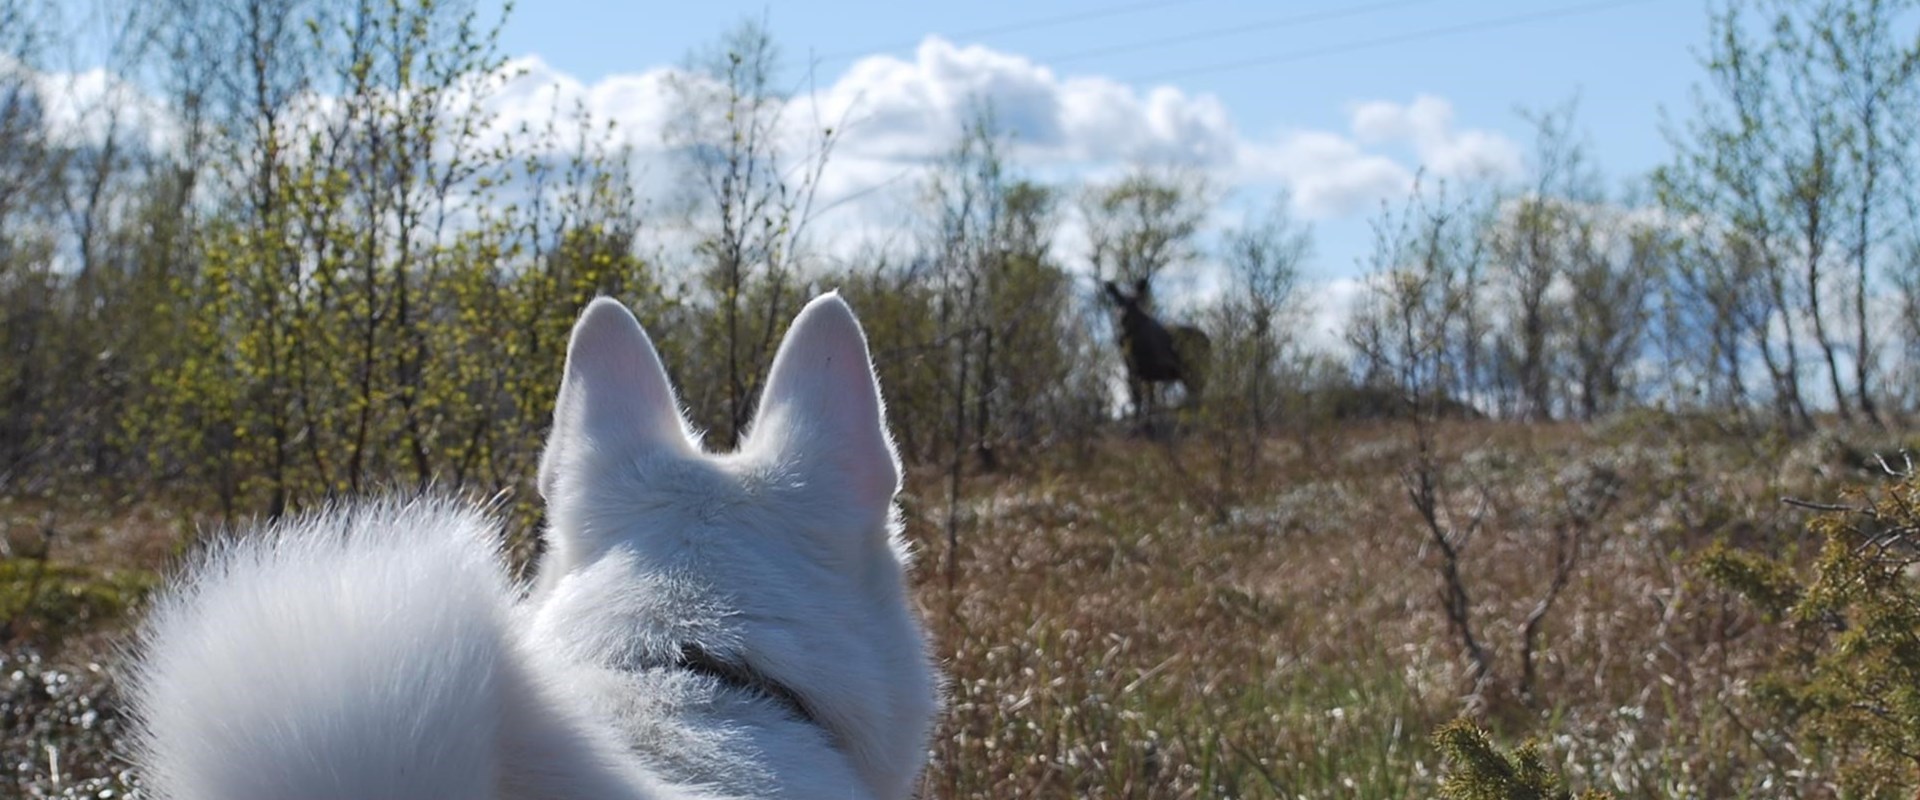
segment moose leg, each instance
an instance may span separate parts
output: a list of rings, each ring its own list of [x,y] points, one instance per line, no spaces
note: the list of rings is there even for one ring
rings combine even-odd
[[[1159,431],[1159,418],[1160,414],[1159,389],[1160,384],[1149,381],[1144,383],[1143,392],[1145,400],[1144,431],[1149,439],[1157,438]]]

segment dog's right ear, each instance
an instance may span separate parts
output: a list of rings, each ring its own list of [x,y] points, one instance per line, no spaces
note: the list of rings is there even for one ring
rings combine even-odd
[[[841,488],[851,506],[884,516],[900,486],[901,467],[885,423],[884,404],[863,330],[848,305],[834,292],[811,300],[793,321],[776,354],[755,417],[743,448],[807,469],[811,486]]]
[[[556,484],[567,463],[588,449],[604,452],[631,453],[661,450],[681,454],[693,453],[690,436],[658,353],[633,314],[619,302],[602,296],[589,303],[572,331],[561,387],[555,404],[554,422],[539,468],[539,489],[550,503],[556,498]]]

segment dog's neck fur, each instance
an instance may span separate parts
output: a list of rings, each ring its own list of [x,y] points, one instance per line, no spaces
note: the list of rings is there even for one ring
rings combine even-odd
[[[779,684],[796,699],[809,696],[787,676],[755,664],[735,606],[708,586],[678,581],[636,568],[640,559],[624,548],[618,548],[558,579],[533,610],[530,626],[537,639],[551,643],[560,660],[576,672],[575,684],[588,686],[588,703],[599,717],[609,720],[631,752],[639,754],[646,770],[678,784],[702,787],[722,797],[839,797],[884,798],[905,796],[858,759],[859,747],[848,747],[847,735],[860,736],[867,723],[848,728],[810,712],[800,713],[766,686]],[[722,669],[689,668],[686,641],[699,639],[704,658],[754,671],[765,682],[739,681]],[[840,687],[829,687],[824,694],[837,699]],[[815,701],[800,700],[803,709]]]

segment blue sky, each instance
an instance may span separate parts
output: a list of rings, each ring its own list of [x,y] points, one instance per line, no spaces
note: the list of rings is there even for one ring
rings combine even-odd
[[[1516,109],[1554,106],[1577,94],[1593,158],[1616,186],[1633,180],[1667,158],[1661,111],[1684,117],[1691,87],[1701,73],[1694,54],[1706,35],[1706,7],[1691,0],[1648,0],[1608,3],[1591,0],[1366,0],[1097,2],[1070,0],[922,3],[849,0],[826,2],[601,3],[588,0],[521,2],[504,29],[502,47],[511,56],[536,56],[547,70],[593,88],[674,65],[745,17],[765,16],[794,69],[814,61],[820,87],[859,85],[858,94],[885,113],[891,96],[930,92],[885,89],[916,69],[983,90],[1021,126],[1020,106],[1031,93],[1070,93],[1061,87],[1082,78],[1127,88],[1142,107],[1170,87],[1200,132],[1223,128],[1245,147],[1284,152],[1286,166],[1264,173],[1234,158],[1214,174],[1235,196],[1222,218],[1283,189],[1312,192],[1315,162],[1365,159],[1377,173],[1397,164],[1400,178],[1448,152],[1472,150],[1514,172],[1531,142],[1531,131]],[[1367,221],[1380,199],[1304,204],[1296,210],[1316,227],[1320,247],[1308,273],[1322,283],[1352,278],[1368,244]],[[1097,174],[1105,162],[1129,159],[1126,149],[1068,158],[1056,149],[1017,156],[1039,174]],[[1019,80],[967,82],[954,76],[1002,57],[1044,76],[1041,89]],[[1411,118],[1437,119],[1450,143],[1438,150],[1421,146],[1422,136],[1380,134]],[[861,64],[891,63],[890,77],[861,79],[856,73]],[[1130,126],[1117,116],[1106,128],[1121,137]],[[1383,129],[1363,128],[1362,117],[1388,120]],[[929,37],[952,45],[929,55]],[[1049,100],[1040,113],[1053,114],[1065,105]],[[1386,117],[1361,113],[1371,103]]]

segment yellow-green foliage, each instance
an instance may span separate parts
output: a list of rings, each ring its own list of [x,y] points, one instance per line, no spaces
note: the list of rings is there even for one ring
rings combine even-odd
[[[1811,521],[1806,530],[1821,543],[1817,558],[1804,570],[1764,556],[1719,547],[1703,558],[1708,576],[1751,599],[1768,617],[1789,627],[1796,645],[1778,654],[1758,693],[1780,720],[1812,752],[1823,753],[1836,764],[1839,782],[1846,795],[1864,797],[1911,797],[1920,785],[1920,587],[1912,573],[1920,558],[1920,480],[1910,475],[1894,484],[1848,493],[1859,506],[1828,511]]]
[[[259,158],[230,165],[228,179],[249,189],[199,229],[197,269],[178,276],[158,304],[180,320],[154,358],[153,385],[141,409],[121,420],[158,472],[213,495],[224,509],[279,511],[336,495],[428,485],[491,491],[524,485],[547,418],[568,326],[577,309],[602,292],[643,303],[657,296],[647,264],[634,255],[637,223],[631,178],[592,134],[568,145],[573,155],[556,161],[538,155],[556,144],[557,130],[508,132],[505,145],[483,136],[484,112],[467,94],[489,88],[503,68],[490,32],[468,15],[450,17],[429,0],[354,7],[353,16],[383,34],[364,39],[364,28],[311,25],[313,45],[340,96],[341,113],[260,128],[252,145]]]
[[[1432,739],[1446,760],[1451,772],[1440,783],[1439,794],[1449,800],[1572,800],[1575,796],[1562,785],[1560,777],[1548,764],[1541,746],[1536,742],[1529,741],[1510,753],[1503,753],[1494,744],[1488,734],[1467,720],[1458,719],[1438,729]],[[1608,795],[1589,791],[1578,796],[1583,800],[1600,800]]]

